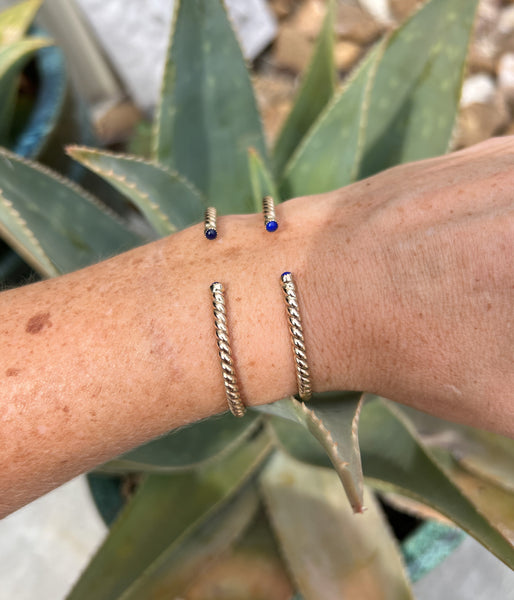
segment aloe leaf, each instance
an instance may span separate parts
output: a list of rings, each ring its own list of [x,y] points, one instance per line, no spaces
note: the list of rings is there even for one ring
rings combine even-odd
[[[260,476],[259,480],[271,522],[283,549],[283,553],[299,589],[305,600],[339,600],[343,598],[382,598],[386,600],[404,600],[413,598],[399,551],[376,501],[369,491],[365,491],[366,512],[355,517],[347,503],[336,476],[332,471],[304,465],[287,457],[281,453],[276,453]]]
[[[182,556],[185,561],[194,560],[195,550],[202,551],[195,541],[196,533],[206,540],[211,526],[217,531],[208,543],[212,545],[207,552],[220,547],[224,542],[219,536],[219,528],[209,520],[219,517],[228,528],[226,534],[229,542],[240,533],[251,518],[256,505],[251,497],[242,499],[239,509],[235,508],[237,495],[268,454],[270,449],[269,438],[261,434],[221,461],[202,469],[170,475],[149,475],[113,526],[107,538],[70,594],[69,600],[91,599],[100,600],[110,600],[135,597],[131,594],[138,592],[137,599],[145,598],[139,587],[139,580],[146,581],[161,568],[163,564],[169,565]],[[233,505],[234,515],[228,506],[231,501],[236,501]]]
[[[78,186],[46,168],[22,158],[4,149],[0,149],[0,235],[32,266],[44,276],[53,276],[83,267],[140,244],[142,240],[127,229],[115,215]]]
[[[260,500],[253,487],[241,494],[214,517],[209,519],[204,527],[190,536],[165,560],[161,560],[158,569],[151,569],[128,593],[123,595],[123,600],[140,600],[153,599],[165,590],[166,598],[218,598],[238,600],[245,598],[256,600],[290,600],[292,587],[266,520],[261,517],[255,521],[232,548],[227,548],[239,532],[232,523],[237,519],[243,524],[243,518],[253,514],[241,504],[252,502],[251,510],[254,514]]]
[[[215,416],[195,424],[180,428],[123,455],[117,459],[104,465],[99,469],[105,472],[140,472],[169,473],[181,470],[196,468],[221,459],[247,440],[260,426],[261,420],[256,414],[249,411],[243,418],[235,419],[228,413],[219,416]]]
[[[446,421],[406,406],[401,408],[415,426],[423,442],[430,448],[435,448],[447,451],[462,468],[477,476],[505,489],[514,494],[514,440],[493,433]]]
[[[334,20],[335,4],[334,0],[329,0],[325,19],[309,66],[303,78],[302,84],[296,97],[294,105],[277,139],[273,152],[273,169],[277,179],[281,178],[283,170],[294,151],[334,94],[336,77],[336,70],[334,56]]]
[[[330,460],[326,451],[319,441],[314,437],[306,427],[297,423],[284,418],[267,415],[267,424],[276,446],[285,453],[296,460],[315,466],[334,468]]]
[[[425,448],[416,434],[414,428],[399,409],[379,399],[371,397],[371,401],[365,403],[361,413],[359,425],[359,436],[364,474],[368,481],[380,490],[397,492],[429,505],[447,517],[472,536],[512,568],[514,567],[514,549],[505,537],[479,510],[472,500],[466,496],[437,463]]]
[[[12,6],[0,12],[0,45],[10,44],[18,41],[25,35],[42,3],[42,0],[27,0],[23,2],[19,2]]]
[[[318,441],[323,447],[340,478],[354,512],[362,512],[363,480],[357,431],[358,422],[362,403],[362,394],[357,392],[348,392],[343,396],[339,395],[336,399],[321,399],[308,403],[298,402],[293,396],[266,406],[255,407],[261,412],[293,422],[306,428]],[[284,432],[279,428],[274,431],[278,437]],[[271,421],[269,426],[273,427],[275,421]],[[291,442],[285,441],[286,448]],[[308,451],[313,454],[312,446]]]
[[[280,190],[283,198],[327,192],[353,182],[356,178],[361,156],[364,125],[367,119],[369,94],[376,67],[384,45],[383,43],[372,50],[347,81],[340,93],[336,95],[321,114],[302,141],[285,168]]]
[[[266,159],[266,151],[260,119],[246,65],[223,3],[219,0],[175,0],[174,25],[165,70],[154,139],[155,156],[159,162],[179,172],[195,185],[221,213],[250,211],[253,204],[247,164],[248,147],[254,147]]]
[[[276,186],[270,173],[256,149],[250,148],[248,152],[248,160],[254,209],[257,213],[262,210],[262,198],[267,195],[272,196],[275,203],[279,203],[280,200]]]
[[[43,38],[36,38],[34,37],[20,40],[0,47],[0,139],[1,143],[8,143],[8,136],[11,128],[12,116],[14,112],[19,76],[25,65],[36,51],[51,44],[50,40]]]
[[[179,174],[171,169],[138,157],[118,154],[82,147],[72,146],[67,149],[68,154],[101,177],[132,201],[162,237],[202,220],[206,202],[199,191]]]
[[[514,497],[512,493],[504,488],[494,484],[490,481],[468,471],[449,455],[445,456],[437,453],[436,458],[444,467],[449,477],[487,519],[510,543],[514,548]]]
[[[458,108],[468,47],[478,0],[430,0],[391,36],[377,70],[370,97],[368,121],[365,136],[364,154],[359,177],[366,177],[396,164],[439,155],[447,151]]]
[[[0,81],[12,71],[19,73],[24,65],[33,54],[36,51],[52,44],[52,41],[46,38],[35,37],[31,37],[0,47]]]

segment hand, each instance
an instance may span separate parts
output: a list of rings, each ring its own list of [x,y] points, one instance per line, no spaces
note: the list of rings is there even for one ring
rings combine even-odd
[[[338,389],[351,387],[375,392],[444,417],[514,435],[514,137],[491,140],[458,153],[398,167],[327,195],[293,201],[299,219],[316,221],[317,234],[310,236],[310,245],[305,250],[310,332],[316,341],[316,352],[327,364],[322,387]]]

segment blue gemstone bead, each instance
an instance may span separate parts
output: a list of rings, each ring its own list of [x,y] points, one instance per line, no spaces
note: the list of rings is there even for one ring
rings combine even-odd
[[[217,232],[216,230],[211,228],[212,229],[207,229],[205,232],[205,237],[210,240],[214,240],[217,236]]]
[[[266,223],[266,230],[269,232],[273,232],[277,230],[278,228],[278,223],[275,221],[273,220]]]
[[[291,272],[287,271],[283,273],[282,273],[281,277],[283,277],[287,275],[291,275]]]

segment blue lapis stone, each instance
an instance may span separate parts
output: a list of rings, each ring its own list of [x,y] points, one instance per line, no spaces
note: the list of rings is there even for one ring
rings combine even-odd
[[[266,230],[269,232],[273,232],[277,230],[278,228],[278,223],[275,221],[273,220],[266,223]]]
[[[205,231],[205,237],[210,240],[212,240],[216,239],[217,235],[217,231],[214,229],[210,228]]]
[[[281,277],[288,276],[286,275],[291,275],[291,272],[287,271],[283,273],[282,273]]]

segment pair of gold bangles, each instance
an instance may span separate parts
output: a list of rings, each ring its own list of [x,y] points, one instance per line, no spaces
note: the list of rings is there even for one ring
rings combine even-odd
[[[241,417],[246,413],[246,407],[242,399],[237,381],[231,350],[227,324],[226,307],[223,283],[215,282],[210,285],[212,296],[217,344],[228,406],[233,415]],[[300,398],[305,401],[310,399],[312,395],[311,379],[308,365],[297,293],[292,273],[286,270],[280,277],[285,300],[293,353],[295,364],[297,384]],[[267,231],[275,231],[278,227],[274,211],[273,200],[268,196],[263,199],[265,226]],[[207,235],[208,228],[216,231],[215,220],[216,214],[214,209],[210,208],[206,210],[205,227],[205,234],[208,239],[215,239],[217,232],[213,237]],[[267,226],[272,223],[271,227]]]

